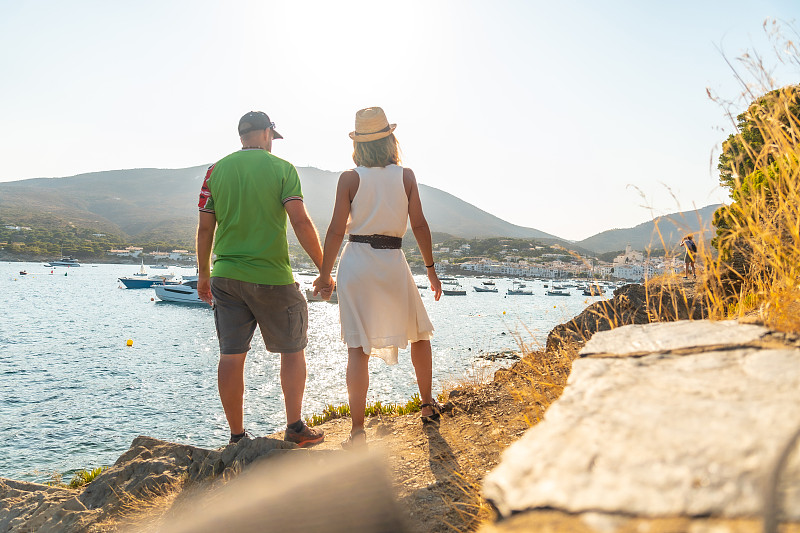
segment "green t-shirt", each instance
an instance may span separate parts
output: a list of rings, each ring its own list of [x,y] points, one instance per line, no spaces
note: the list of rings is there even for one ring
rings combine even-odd
[[[294,283],[289,260],[287,238],[287,216],[284,206],[285,202],[303,198],[298,173],[293,165],[261,149],[248,149],[232,153],[213,165],[208,171],[201,195],[200,211],[215,213],[217,225],[213,250],[216,255],[211,276],[222,277],[260,284],[285,285]]]

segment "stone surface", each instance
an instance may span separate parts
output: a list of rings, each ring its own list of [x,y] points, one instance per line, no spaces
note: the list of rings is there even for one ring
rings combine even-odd
[[[502,518],[529,509],[550,508],[571,513],[597,512],[635,516],[683,516],[756,517],[761,511],[765,484],[776,458],[800,422],[800,350],[793,348],[738,347],[736,341],[724,348],[706,351],[700,346],[693,355],[658,352],[635,358],[584,358],[575,361],[565,392],[546,412],[544,419],[504,453],[502,463],[485,479],[484,496],[495,504]],[[693,339],[692,332],[724,331],[703,321],[686,324],[650,324],[636,336],[642,339],[663,339],[678,329]],[[622,353],[630,331],[620,328],[609,332],[602,349]],[[748,342],[762,333],[749,326],[726,325],[726,339]],[[787,488],[784,509],[792,520],[800,519],[800,494],[796,486]],[[800,476],[796,462],[784,476],[796,485]]]
[[[654,352],[666,352],[720,346],[745,345],[756,342],[769,333],[768,329],[758,325],[748,325],[740,324],[735,321],[699,321],[684,320],[654,325],[627,325],[613,330],[599,332],[592,336],[580,352],[581,357],[601,354],[619,356],[637,355]]]

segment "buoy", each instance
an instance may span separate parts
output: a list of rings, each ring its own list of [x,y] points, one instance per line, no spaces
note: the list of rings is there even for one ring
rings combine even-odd
[[[154,301],[154,299],[155,298],[151,297],[150,301]]]
[[[64,276],[67,276],[67,272],[66,273],[65,271]]]
[[[502,311],[504,312],[501,314],[505,315],[506,313],[506,311]]]
[[[133,345],[133,341],[132,339],[128,339],[126,342],[126,344],[129,348],[130,347]]]

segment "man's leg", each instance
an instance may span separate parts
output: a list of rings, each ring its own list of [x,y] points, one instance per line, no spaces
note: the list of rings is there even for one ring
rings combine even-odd
[[[243,418],[244,380],[244,369],[246,357],[246,352],[237,354],[221,354],[218,369],[218,384],[219,394],[230,429],[232,435],[244,433]]]
[[[284,440],[292,442],[301,447],[311,446],[324,440],[324,433],[321,429],[308,427],[301,418],[302,404],[306,379],[306,363],[303,349],[297,352],[281,353],[281,384],[284,396],[287,421],[287,428],[284,434]]]
[[[346,379],[352,425],[351,434],[359,430],[363,430],[365,419],[366,398],[369,385],[369,377],[368,368],[369,358],[360,347],[348,349],[348,362],[346,372]]]
[[[302,404],[306,380],[306,363],[304,350],[297,352],[281,354],[281,368],[280,372],[281,384],[284,396],[287,424],[291,424],[301,419]]]

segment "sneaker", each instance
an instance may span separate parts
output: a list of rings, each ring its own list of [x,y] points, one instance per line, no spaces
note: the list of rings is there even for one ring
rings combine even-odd
[[[309,428],[304,422],[302,431],[297,431],[287,428],[284,435],[284,441],[292,442],[301,447],[311,446],[320,443],[324,440],[324,431],[314,428]]]
[[[235,444],[244,439],[250,440],[252,437],[250,433],[246,431],[241,434],[237,435],[231,435],[230,439],[228,444]]]

